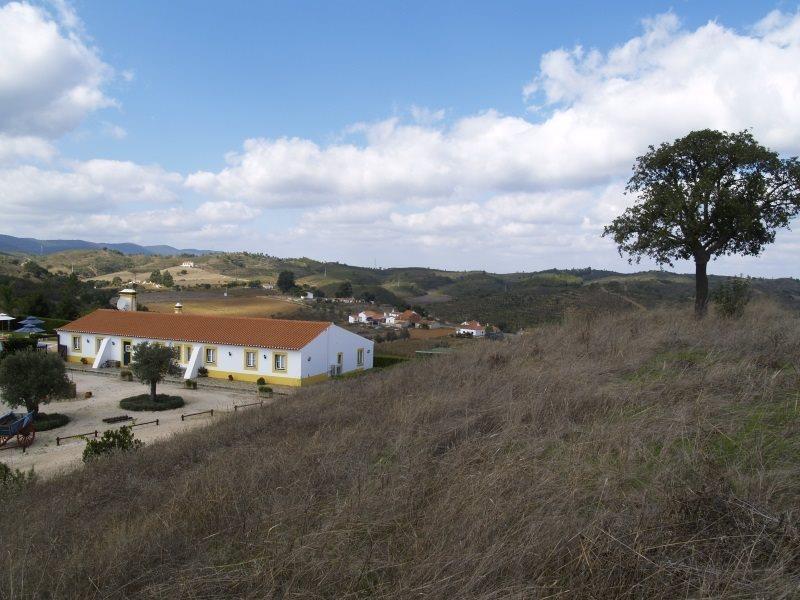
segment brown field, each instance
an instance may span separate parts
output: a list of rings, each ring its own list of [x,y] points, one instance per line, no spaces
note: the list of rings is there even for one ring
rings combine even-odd
[[[550,599],[794,598],[800,585],[800,430],[798,426],[800,318],[767,304],[751,305],[742,320],[729,321],[712,316],[698,323],[688,311],[633,311],[617,316],[572,313],[562,324],[541,326],[514,340],[469,344],[450,355],[411,361],[376,372],[307,389],[263,409],[219,418],[212,427],[194,430],[135,452],[100,460],[72,474],[2,491],[0,518],[0,596],[10,598],[215,598]]]
[[[234,288],[228,291],[228,297],[223,296],[225,289],[205,290],[159,291],[141,293],[138,300],[153,312],[173,312],[175,303],[180,301],[183,306],[183,312],[187,314],[196,314],[226,316],[266,317],[288,315],[297,312],[303,306],[298,303],[289,301],[276,296],[266,295],[263,290],[255,289]]]
[[[415,328],[409,330],[410,339],[432,339],[450,336],[454,334],[456,330],[455,328],[447,327],[440,327],[442,328],[430,329],[423,329]]]

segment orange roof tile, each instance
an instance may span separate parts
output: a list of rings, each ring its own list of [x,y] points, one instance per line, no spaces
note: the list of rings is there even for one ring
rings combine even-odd
[[[162,340],[183,341],[292,350],[303,348],[330,326],[329,322],[291,320],[261,318],[211,316],[149,312],[135,312],[100,309],[56,329],[61,331],[113,335]]]

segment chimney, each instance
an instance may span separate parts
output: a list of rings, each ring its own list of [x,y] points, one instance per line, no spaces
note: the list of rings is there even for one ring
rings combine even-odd
[[[177,314],[182,314],[182,310],[183,308],[181,303],[179,302],[177,302],[174,307],[174,313]]]
[[[118,310],[129,311],[137,311],[137,302],[136,300],[137,294],[136,290],[129,288],[119,291],[119,299],[117,305]]]

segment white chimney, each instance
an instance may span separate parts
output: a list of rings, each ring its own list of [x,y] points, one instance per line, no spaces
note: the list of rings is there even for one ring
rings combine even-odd
[[[127,288],[119,291],[119,298],[117,305],[118,310],[127,311],[137,311],[137,305],[136,300],[137,292],[133,289]]]
[[[177,314],[182,314],[182,304],[179,302],[177,302],[174,307],[174,313]]]

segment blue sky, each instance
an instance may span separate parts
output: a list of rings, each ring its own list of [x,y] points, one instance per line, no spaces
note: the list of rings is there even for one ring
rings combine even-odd
[[[630,268],[598,234],[603,225],[631,201],[620,193],[634,158],[650,144],[668,140],[697,127],[752,128],[758,138],[787,155],[800,152],[800,21],[796,4],[747,2],[490,2],[75,2],[0,3],[0,66],[9,66],[0,78],[0,201],[12,215],[3,233],[258,251],[389,266],[409,264],[498,271],[577,266]],[[787,232],[761,259],[724,259],[714,270],[800,276],[792,257],[800,247],[798,236]]]

